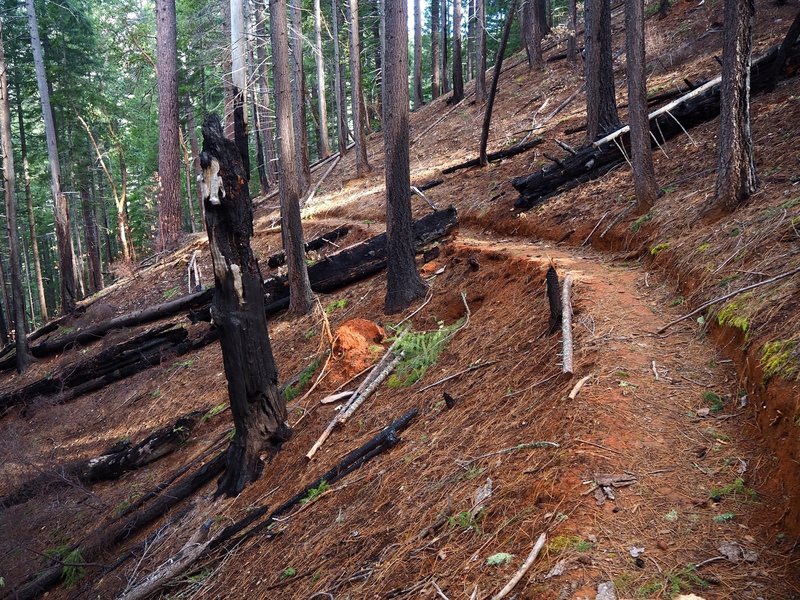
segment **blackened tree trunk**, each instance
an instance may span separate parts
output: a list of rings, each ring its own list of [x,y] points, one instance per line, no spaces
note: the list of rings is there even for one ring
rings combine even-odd
[[[644,16],[644,0],[627,0],[625,9],[629,115],[631,154],[634,185],[638,206],[647,210],[655,202],[658,192],[652,155],[648,114],[645,65]]]
[[[727,210],[733,210],[756,190],[757,184],[753,154],[749,108],[750,82],[750,62],[752,47],[752,31],[755,8],[754,0],[726,0],[723,42],[720,125],[718,148],[719,155],[715,193],[717,203]]]
[[[408,58],[407,0],[385,0],[385,27],[386,35],[384,51],[383,128],[384,135],[387,239],[387,291],[384,308],[386,313],[392,314],[405,309],[414,300],[425,295],[427,288],[416,270],[413,221],[411,211],[410,193],[409,138]]]
[[[293,128],[296,142],[295,149],[300,185],[300,194],[304,193],[309,186],[310,178],[310,167],[308,151],[307,117],[305,103],[305,76],[302,57],[302,37],[301,0],[289,0],[289,9],[291,24],[289,35],[291,54],[291,80]]]
[[[218,161],[225,197],[208,198],[206,209],[206,226],[214,267],[215,289],[212,312],[219,333],[231,409],[236,433],[227,452],[226,469],[218,483],[217,494],[235,496],[250,482],[258,478],[263,470],[262,453],[275,454],[290,436],[285,405],[277,385],[277,372],[271,349],[264,308],[262,275],[250,245],[253,209],[240,150],[237,144],[223,137],[222,127],[217,115],[208,115],[203,124],[203,150],[210,168],[213,161]]]
[[[36,232],[36,221],[33,206],[33,200],[31,190],[31,181],[27,149],[27,137],[21,93],[19,82],[19,74],[15,73],[16,110],[20,137],[20,150],[22,159],[24,184],[26,199],[29,229],[37,287],[41,317],[44,322],[49,321],[49,313],[46,301],[38,239]]]
[[[61,309],[64,314],[70,313],[75,309],[76,293],[74,271],[74,258],[72,250],[67,196],[61,191],[61,173],[56,134],[50,98],[49,88],[45,70],[42,46],[39,34],[34,0],[26,0],[32,50],[43,116],[51,177],[51,188],[54,204],[54,215],[59,262]]]
[[[277,131],[280,149],[280,168],[279,187],[284,248],[287,258],[287,265],[290,293],[290,310],[296,314],[305,314],[312,308],[313,298],[307,271],[299,202],[301,194],[295,147],[296,141],[292,117],[292,96],[290,78],[288,70],[289,58],[289,44],[287,28],[286,0],[270,0],[270,19],[274,76]]]
[[[327,106],[325,92],[325,69],[321,34],[322,28],[322,17],[321,13],[320,0],[314,0],[313,4],[314,14],[315,48],[316,74],[318,113],[319,142],[320,158],[327,158],[330,154],[330,145],[328,135],[328,127]]]
[[[462,13],[461,0],[453,0],[453,90],[452,103],[458,103],[463,99],[464,95],[463,69],[462,62],[462,29],[461,25],[462,17]]]
[[[448,0],[441,0],[441,30],[442,34],[441,47],[441,58],[442,64],[441,79],[441,92],[444,94],[450,91],[449,69],[448,42],[449,31],[448,28]]]
[[[337,145],[340,156],[344,156],[347,151],[348,128],[347,123],[347,115],[344,69],[341,58],[340,39],[340,32],[342,21],[342,14],[339,0],[331,0],[334,53],[335,101],[336,105],[337,139]]]
[[[585,0],[585,25],[587,109],[587,139],[591,142],[620,126],[616,105],[612,50],[610,0]]]
[[[485,0],[476,0],[476,40],[475,47],[476,57],[475,61],[476,65],[475,91],[476,101],[483,102],[486,96],[486,69],[487,65],[486,56],[486,21]]]
[[[574,63],[577,62],[578,55],[577,48],[577,0],[569,0],[569,32],[567,44],[567,58],[570,63]]]
[[[440,45],[440,38],[441,34],[440,27],[440,4],[439,0],[434,0],[431,4],[431,80],[432,99],[438,98],[441,93],[441,68]]]
[[[0,18],[0,144],[2,148],[4,189],[5,193],[6,224],[9,246],[9,255],[11,266],[11,284],[12,288],[17,369],[20,374],[26,370],[32,360],[27,341],[25,310],[20,254],[19,234],[17,224],[15,189],[15,173],[11,131],[11,117],[8,93],[7,70],[3,44],[4,24]]]
[[[90,194],[90,182],[88,170],[79,175],[79,189],[86,244],[86,252],[88,256],[89,268],[88,272],[89,278],[89,288],[93,293],[103,289],[102,269],[99,238],[94,209]]]
[[[542,53],[542,32],[540,14],[540,3],[536,0],[526,0],[523,5],[522,10],[522,23],[524,43],[528,60],[529,69],[541,69],[544,63]]]
[[[158,169],[159,191],[159,227],[157,245],[159,251],[175,249],[178,245],[181,232],[180,171],[180,161],[178,109],[176,11],[175,0],[156,0],[156,51],[159,113],[159,162]]]
[[[350,8],[349,14],[350,20],[350,59],[353,124],[353,132],[355,144],[357,176],[362,177],[371,171],[367,156],[366,140],[364,124],[365,120],[363,101],[362,79],[360,49],[358,10],[358,0],[348,0]]]
[[[414,108],[418,109],[424,104],[423,100],[422,83],[422,29],[421,0],[414,0],[414,71],[413,69]]]

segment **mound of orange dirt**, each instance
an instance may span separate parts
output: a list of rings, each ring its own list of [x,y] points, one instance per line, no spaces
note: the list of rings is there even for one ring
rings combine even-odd
[[[387,337],[385,331],[374,322],[366,319],[356,318],[345,322],[335,331],[333,350],[330,368],[330,376],[333,381],[344,382],[348,380],[371,365],[383,351],[383,347],[375,347]]]

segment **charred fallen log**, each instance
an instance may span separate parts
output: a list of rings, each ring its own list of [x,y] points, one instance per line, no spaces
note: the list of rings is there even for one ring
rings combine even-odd
[[[494,162],[520,154],[542,143],[544,138],[537,137],[531,140],[517,144],[509,148],[488,154],[488,162]],[[475,158],[447,168],[442,171],[443,174],[449,174],[462,169],[480,166],[480,158]]]
[[[306,242],[305,247],[306,253],[319,250],[339,240],[347,235],[351,231],[349,226],[343,225],[323,235]],[[282,250],[268,257],[267,263],[269,268],[274,269],[285,264],[286,260],[285,252]]]
[[[630,154],[629,134],[624,129],[622,134],[603,143],[589,146],[574,155],[568,155],[556,164],[529,175],[513,179],[512,184],[520,195],[515,204],[516,208],[527,210],[555,195],[597,178],[625,161],[625,156]],[[685,99],[658,110],[650,121],[650,127],[654,142],[660,144],[699,124],[709,121],[720,113],[720,78],[709,82],[686,95]],[[767,90],[770,84],[773,64],[780,48],[776,46],[751,64],[751,93],[755,94]],[[800,54],[800,49],[795,41],[781,67],[781,75],[786,78],[795,72]]]
[[[128,441],[117,444],[99,456],[88,460],[74,461],[43,473],[22,484],[16,489],[0,499],[0,508],[7,508],[27,501],[49,488],[70,486],[75,483],[88,484],[99,481],[117,479],[124,473],[138,469],[159,459],[176,450],[189,439],[191,433],[200,421],[205,411],[195,411],[179,418],[175,422],[157,430],[135,445]]]

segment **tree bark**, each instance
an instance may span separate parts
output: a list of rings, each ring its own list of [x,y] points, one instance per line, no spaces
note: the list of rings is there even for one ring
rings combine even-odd
[[[325,75],[325,70],[321,32],[322,30],[322,17],[321,13],[320,0],[314,0],[313,4],[314,12],[315,48],[315,55],[317,75],[317,96],[319,119],[319,140],[320,158],[326,158],[331,154],[328,133],[328,122],[326,96]]]
[[[89,285],[90,289],[93,293],[103,289],[102,267],[98,232],[94,209],[90,194],[90,185],[88,170],[79,176],[80,197],[81,201],[81,208],[84,225],[84,233],[86,240],[86,251],[89,261]]]
[[[159,116],[159,161],[158,170],[159,192],[158,198],[159,208],[159,226],[157,245],[159,251],[172,250],[178,246],[181,232],[180,169],[180,154],[178,128],[177,40],[175,0],[156,0],[156,48]]]
[[[348,135],[347,114],[345,80],[341,58],[340,32],[342,23],[342,11],[338,0],[331,0],[334,53],[334,66],[336,115],[337,129],[337,147],[338,151],[342,157],[346,155]]]
[[[293,127],[295,139],[295,151],[301,196],[307,190],[310,184],[310,166],[308,152],[307,118],[305,104],[305,77],[302,58],[302,35],[301,0],[289,0],[289,13],[291,24],[289,35],[289,41],[291,52],[291,83]],[[275,58],[273,49],[273,62]]]
[[[441,93],[441,75],[440,38],[441,34],[440,23],[440,10],[441,6],[439,0],[433,0],[431,3],[431,27],[430,31],[431,39],[431,82],[432,100],[438,98]]]
[[[540,14],[541,6],[538,0],[526,0],[523,5],[522,14],[522,23],[524,43],[530,69],[540,69],[544,64],[542,52],[542,31]]]
[[[569,33],[567,45],[567,58],[570,63],[576,63],[578,58],[577,43],[577,0],[569,0]]]
[[[26,0],[32,49],[45,129],[51,178],[51,189],[54,205],[54,216],[58,250],[61,300],[61,309],[64,314],[74,312],[76,297],[74,270],[74,259],[71,242],[68,203],[66,195],[61,191],[61,173],[56,134],[50,98],[49,88],[45,70],[43,53],[39,33],[34,0]]]
[[[658,191],[652,156],[646,84],[644,24],[644,0],[626,0],[625,21],[628,82],[628,97],[632,169],[636,198],[640,208],[649,209],[657,199]]]
[[[720,124],[717,177],[715,189],[716,202],[727,210],[732,211],[755,191],[757,186],[751,134],[749,101],[750,91],[750,62],[752,47],[752,31],[755,8],[754,0],[726,0],[723,42]]]
[[[17,223],[15,188],[15,171],[11,132],[11,116],[8,92],[7,69],[3,44],[4,22],[0,19],[0,143],[2,147],[6,219],[6,229],[8,237],[13,305],[17,371],[22,375],[33,360],[28,347],[20,254],[19,234]]]
[[[476,67],[475,90],[476,101],[480,103],[484,102],[486,95],[486,70],[487,66],[486,61],[486,21],[485,0],[476,0],[476,41],[475,45],[476,57]]]
[[[350,56],[351,84],[353,123],[353,130],[355,145],[357,177],[363,177],[371,171],[371,167],[368,161],[366,144],[364,108],[362,102],[363,97],[358,15],[359,15],[357,0],[349,0]]]
[[[517,6],[517,0],[512,0],[506,19],[502,36],[496,55],[491,87],[485,109],[480,141],[479,154],[480,165],[485,166],[489,164],[487,150],[493,106],[498,86],[499,78],[502,71],[502,67],[504,55]]]
[[[288,275],[290,283],[290,298],[291,310],[296,314],[305,314],[312,308],[313,300],[305,258],[303,235],[299,204],[301,192],[295,145],[296,141],[292,117],[292,95],[287,67],[288,61],[289,45],[286,28],[286,0],[270,0],[270,17],[275,90],[277,132],[280,144],[280,204],[283,223],[282,234],[287,259]]]
[[[202,178],[202,169],[199,162],[199,156],[200,152],[196,129],[196,123],[191,99],[187,97],[187,131],[191,153],[191,159],[195,180],[198,181]],[[204,222],[205,216],[203,198],[203,193],[200,185],[195,186],[197,192],[201,221]]]
[[[209,161],[217,161],[224,188],[224,198],[208,198],[206,225],[214,266],[215,290],[212,311],[215,323],[219,329],[223,359],[236,434],[227,452],[226,469],[218,484],[217,493],[236,497],[246,484],[257,479],[262,471],[261,452],[276,453],[290,435],[285,404],[277,386],[277,372],[272,354],[265,316],[261,274],[258,263],[250,247],[252,232],[252,207],[246,176],[237,145],[224,138],[220,121],[216,115],[208,115],[203,124],[203,151]],[[271,0],[273,35],[274,40],[286,18],[275,7],[281,0]]]
[[[414,0],[414,65],[413,78],[414,100],[414,108],[418,109],[424,104],[422,86],[422,29],[421,0]],[[384,64],[387,62],[384,57]]]
[[[230,0],[231,26],[231,53],[232,71],[231,75],[233,100],[234,142],[240,154],[245,180],[249,182],[250,174],[249,141],[247,115],[247,88],[246,43],[244,17],[244,0]]]
[[[468,0],[467,36],[466,69],[466,82],[471,81],[474,76],[475,39],[476,2],[476,0]]]
[[[454,105],[464,99],[464,87],[462,57],[462,13],[461,0],[453,0],[453,95],[451,101]]]
[[[4,348],[9,344],[9,339],[8,326],[6,322],[5,309],[2,303],[0,303],[0,341]]]
[[[620,123],[616,106],[613,66],[611,28],[610,0],[585,0],[585,27],[587,103],[587,138],[590,143],[619,127]]]
[[[270,186],[277,180],[278,170],[275,145],[275,133],[274,118],[270,110],[271,101],[270,84],[267,64],[267,38],[266,20],[262,2],[255,2],[255,12],[257,37],[256,44],[256,53],[258,64],[259,112],[262,128],[261,132],[264,149],[264,156],[267,175]]]
[[[384,66],[383,117],[387,227],[387,290],[384,306],[385,313],[391,314],[404,310],[414,300],[425,295],[427,288],[416,269],[410,196],[408,66],[407,0],[385,0],[385,24],[386,36],[383,61]]]
[[[441,48],[441,59],[442,63],[441,78],[441,91],[444,95],[450,91],[449,69],[448,60],[448,0],[441,0],[441,29],[442,33]]]

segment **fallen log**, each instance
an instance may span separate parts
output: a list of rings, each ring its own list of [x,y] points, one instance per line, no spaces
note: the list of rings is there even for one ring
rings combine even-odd
[[[444,183],[444,179],[438,178],[436,179],[430,180],[414,187],[421,191],[426,191]]]
[[[186,442],[206,411],[196,411],[181,417],[174,422],[155,431],[135,445],[128,441],[117,444],[99,456],[88,460],[74,461],[43,473],[22,484],[15,490],[0,498],[0,508],[7,508],[26,502],[49,488],[70,486],[73,482],[88,484],[100,481],[116,479],[125,473],[145,466],[175,451]]]
[[[572,312],[571,299],[572,275],[568,273],[565,277],[563,282],[561,303],[562,305],[562,317],[561,321],[562,331],[562,372],[571,375],[573,372],[573,350],[572,327]]]
[[[347,225],[343,225],[305,243],[305,249],[306,253],[319,250],[327,245],[337,241],[344,237],[349,233],[351,228]],[[274,269],[284,265],[286,261],[285,252],[282,250],[270,256],[267,260],[267,264],[269,268]]]
[[[576,187],[588,181],[600,177],[616,166],[623,163],[630,154],[629,128],[625,126],[601,140],[581,150],[577,154],[564,157],[561,161],[562,165],[553,165],[530,175],[514,178],[511,183],[520,195],[514,205],[517,209],[527,210],[555,195]],[[675,101],[650,114],[650,126],[653,145],[661,144],[697,125],[715,118],[720,111],[720,81],[719,77],[697,88]],[[779,46],[775,46],[751,65],[751,93],[755,94],[767,90],[769,86],[773,64],[778,53]],[[787,54],[787,60],[781,72],[782,77],[792,72],[792,63],[800,59],[800,48],[795,44]]]
[[[546,274],[546,292],[548,299],[550,313],[548,329],[548,335],[554,334],[561,325],[562,319],[562,308],[560,286],[557,272],[551,263]]]
[[[536,138],[517,144],[506,149],[488,154],[488,162],[494,162],[520,154],[540,144],[544,141],[540,136]],[[480,166],[480,159],[476,158],[447,168],[442,171],[443,174],[449,174],[462,169],[473,167]]]

